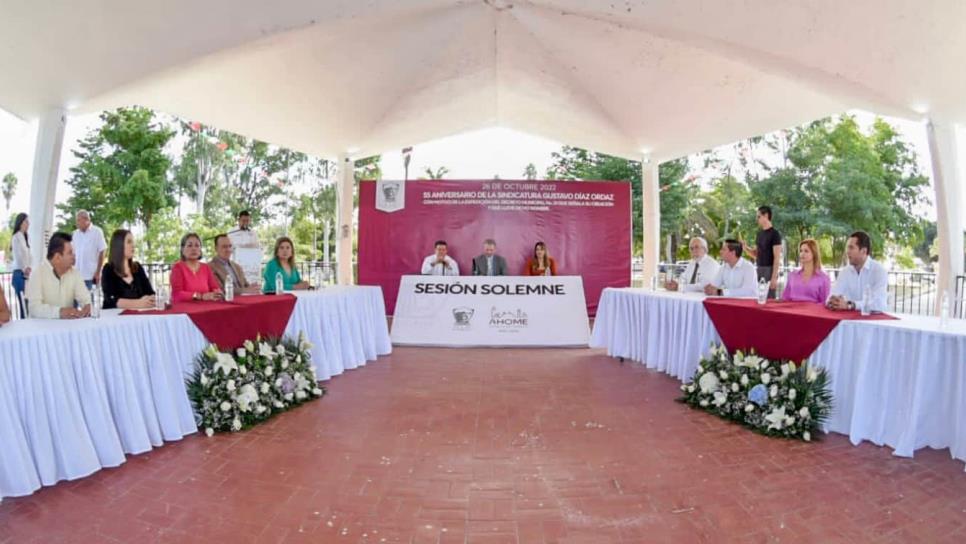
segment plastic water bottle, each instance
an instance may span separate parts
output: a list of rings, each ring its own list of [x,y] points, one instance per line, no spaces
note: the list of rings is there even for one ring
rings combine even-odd
[[[160,311],[165,310],[165,300],[164,287],[160,286],[155,294],[155,310]]]
[[[757,302],[760,306],[766,304],[767,299],[768,295],[768,288],[769,284],[766,282],[765,278],[760,278],[758,283],[757,292]]]
[[[863,290],[862,298],[861,305],[862,303],[861,312],[861,316],[869,316],[871,313],[871,291],[870,287],[866,286]]]
[[[234,300],[234,288],[233,281],[230,280],[230,278],[226,278],[229,280],[225,282],[224,291],[224,300],[229,302]]]
[[[280,295],[284,294],[284,282],[283,277],[281,272],[277,272],[275,280],[275,294]]]

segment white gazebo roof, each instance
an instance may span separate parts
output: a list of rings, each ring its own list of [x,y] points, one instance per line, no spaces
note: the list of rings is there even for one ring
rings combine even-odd
[[[856,107],[910,118],[927,114],[955,122],[966,122],[966,3],[956,0],[823,0],[723,2],[719,0],[293,0],[278,2],[228,0],[141,2],[115,0],[22,2],[1,0],[0,107],[26,119],[60,107],[85,111],[137,103],[321,156],[376,153],[475,128],[505,126],[578,146],[629,157],[639,157],[643,149],[661,161]]]

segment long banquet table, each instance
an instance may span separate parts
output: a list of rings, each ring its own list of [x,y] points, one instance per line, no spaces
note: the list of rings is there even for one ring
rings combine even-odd
[[[826,424],[826,430],[848,435],[854,445],[866,440],[893,448],[895,455],[908,457],[922,447],[949,448],[954,458],[966,461],[966,320],[950,320],[944,324],[934,317],[900,315],[898,320],[841,322],[809,358],[811,363],[829,370],[834,401],[833,414]],[[703,305],[704,295],[633,289],[605,289],[601,297],[590,346],[606,348],[608,355],[632,359],[686,382],[692,378],[699,361],[720,338]]]
[[[84,477],[102,468],[122,465],[127,454],[139,454],[198,430],[183,380],[193,369],[193,360],[208,342],[185,314],[120,316],[118,311],[104,311],[103,318],[68,321],[28,319],[14,322],[0,328],[0,498],[31,494],[43,485]],[[312,354],[318,379],[324,380],[392,352],[380,287],[339,287],[310,292],[296,292],[298,299],[285,331],[293,336],[302,330],[313,345]]]

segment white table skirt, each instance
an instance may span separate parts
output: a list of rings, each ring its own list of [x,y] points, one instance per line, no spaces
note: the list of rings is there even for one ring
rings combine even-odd
[[[17,321],[0,328],[0,497],[29,495],[44,485],[84,477],[100,469],[122,465],[126,454],[139,454],[198,430],[183,380],[193,369],[193,360],[208,343],[186,315],[140,316],[119,316],[117,311],[105,311],[103,318],[69,321],[32,319]],[[336,287],[317,292],[300,293],[285,333],[296,335],[302,329],[313,346],[312,354],[320,379],[325,380],[391,351],[382,295],[379,287]]]
[[[812,364],[829,369],[835,406],[825,430],[848,435],[854,445],[866,440],[893,448],[896,455],[910,456],[921,447],[949,448],[954,458],[966,461],[966,320],[951,320],[942,328],[938,318],[902,315],[895,321],[842,321],[810,357]],[[591,347],[605,347],[609,355],[635,360],[687,382],[692,378],[700,358],[707,354],[710,342],[720,340],[702,304],[703,296],[634,289],[605,289],[601,298],[591,342]]]

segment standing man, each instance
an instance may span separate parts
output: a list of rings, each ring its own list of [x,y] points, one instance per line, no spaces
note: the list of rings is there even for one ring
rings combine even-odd
[[[85,287],[81,277],[74,267],[75,254],[71,241],[71,235],[61,232],[56,232],[51,237],[48,243],[46,260],[42,261],[32,275],[26,289],[26,296],[29,302],[28,309],[30,317],[53,319],[71,319],[91,316],[91,294]]]
[[[251,227],[251,213],[247,210],[242,210],[238,215],[238,228],[228,233],[228,237],[234,249],[234,259],[241,267],[247,277],[257,278],[261,277],[261,268],[263,253],[257,235]]]
[[[719,265],[715,260],[708,255],[708,246],[706,240],[701,237],[693,237],[689,243],[689,250],[692,258],[682,275],[678,279],[679,281],[668,281],[665,286],[669,291],[702,292],[706,286],[712,282],[718,273]]]
[[[102,264],[107,246],[102,230],[98,227],[92,224],[89,212],[85,210],[81,210],[76,213],[76,229],[71,236],[73,247],[73,251],[76,256],[76,269],[88,290],[100,281]]]
[[[719,269],[713,281],[704,287],[705,294],[713,296],[736,297],[757,297],[757,284],[755,267],[747,260],[741,258],[742,250],[742,245],[738,240],[728,239],[722,244],[719,254],[724,264]]]
[[[447,255],[448,250],[447,243],[443,240],[439,240],[434,243],[435,253],[425,258],[421,270],[422,275],[453,276],[459,276],[459,267],[455,260]]]
[[[838,311],[864,309],[864,293],[868,291],[868,312],[885,312],[888,308],[888,273],[882,265],[871,258],[871,239],[865,231],[855,231],[848,239],[846,250],[849,265],[841,270],[831,289],[831,295],[826,304],[828,308]]]
[[[496,242],[492,239],[486,239],[483,244],[483,253],[473,259],[473,267],[472,274],[486,276],[503,276],[507,275],[507,268],[506,261],[502,256],[496,255]]]
[[[760,206],[757,210],[756,220],[761,230],[757,233],[756,248],[751,248],[742,242],[745,251],[750,257],[755,259],[757,267],[757,275],[759,280],[763,278],[769,282],[768,291],[768,298],[775,298],[782,259],[782,238],[780,232],[772,226],[772,209],[768,206]]]

